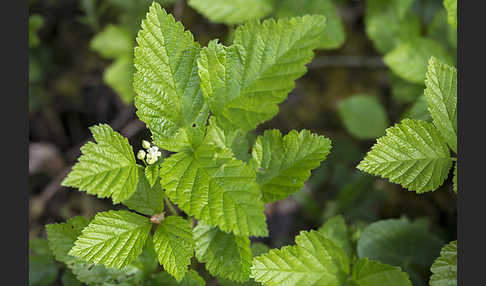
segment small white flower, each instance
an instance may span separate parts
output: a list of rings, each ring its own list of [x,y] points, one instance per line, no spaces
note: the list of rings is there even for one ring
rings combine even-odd
[[[141,160],[145,160],[144,159],[146,156],[146,152],[143,150],[139,150],[137,154],[137,158]]]
[[[149,149],[151,146],[150,142],[146,141],[147,140],[142,140],[142,147],[146,149]]]
[[[150,155],[150,152],[147,156],[147,161],[146,159],[147,164],[152,165],[150,164],[154,164],[157,160],[157,158],[152,156],[148,156]]]

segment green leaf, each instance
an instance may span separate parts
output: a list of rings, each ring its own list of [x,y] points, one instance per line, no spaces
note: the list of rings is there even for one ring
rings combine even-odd
[[[338,107],[338,110],[340,117],[349,133],[360,139],[374,139],[383,135],[385,130],[389,124],[387,115],[385,109],[378,100],[374,97],[363,95],[354,95],[341,101]]]
[[[160,179],[159,174],[159,164],[157,163],[155,164],[153,164],[146,166],[145,171],[144,169],[145,176],[149,183],[150,187],[153,187],[158,180]]]
[[[199,221],[197,226],[193,230],[193,235],[195,243],[196,257],[200,262],[205,263],[206,268],[212,275],[236,281],[242,282],[249,279],[252,255],[250,247],[250,240],[245,236],[236,236],[232,234],[223,232],[217,228],[212,227]]]
[[[199,276],[199,275],[195,270],[191,269],[184,277],[180,283],[178,282],[171,276],[166,272],[159,272],[153,275],[150,280],[145,282],[144,286],[202,286],[206,285],[206,284],[203,278]]]
[[[415,102],[405,111],[401,117],[401,119],[410,118],[408,119],[412,119],[423,120],[431,123],[432,119],[428,110],[428,104],[425,95],[421,95],[421,96],[417,98]]]
[[[446,50],[436,41],[426,38],[418,38],[404,43],[398,46],[394,49],[386,54],[383,59],[387,66],[398,76],[411,82],[420,84],[424,82],[427,69],[427,61],[433,56],[446,63],[452,63],[452,59]]]
[[[420,33],[420,18],[411,11],[411,7],[414,1],[410,0],[366,0],[365,24],[366,32],[368,36],[372,41],[377,50],[383,53],[387,53],[399,45],[419,37]]]
[[[264,207],[259,188],[255,180],[256,176],[254,171],[243,162],[235,159],[229,149],[223,149],[207,142],[212,139],[207,137],[206,142],[193,151],[182,151],[171,156],[162,163],[160,174],[162,184],[171,200],[176,203],[181,210],[212,226],[218,226],[222,231],[232,232],[236,235],[243,235],[266,236],[268,232],[263,211]]]
[[[325,237],[316,231],[305,232],[303,231],[295,238],[296,246],[286,246],[280,249],[274,249],[263,255],[254,258],[251,270],[251,275],[256,281],[268,286],[278,285],[313,286],[341,286],[345,281],[349,273],[349,259],[341,248]]]
[[[91,262],[97,264],[102,264],[108,267],[118,268],[118,269],[131,263],[140,255],[142,251],[151,228],[151,224],[148,218],[126,211],[108,211],[98,213],[85,229],[83,229],[82,233],[77,239],[69,254],[82,259],[87,262]]]
[[[184,27],[180,22],[176,22],[173,16],[166,13],[155,1],[150,8],[146,18],[142,23],[142,30],[138,33],[137,40],[138,45],[135,49],[135,55],[134,64],[137,70],[134,77],[134,89],[137,94],[135,101],[139,118],[144,121],[152,133],[152,137],[156,145],[170,151],[178,151],[186,145],[190,145],[191,129],[200,130],[205,126],[208,113],[200,88],[196,62],[199,56],[200,48],[189,31],[184,31]]]
[[[73,260],[73,257],[68,255],[69,250],[73,247],[74,243],[81,232],[88,224],[89,220],[81,216],[77,216],[70,219],[65,223],[54,224],[50,224],[46,225],[46,230],[48,238],[49,246],[56,259],[61,262],[68,263]]]
[[[452,164],[449,149],[439,133],[432,124],[424,121],[405,119],[402,121],[386,130],[386,135],[378,139],[376,143],[357,167],[362,171],[389,179],[391,182],[401,184],[404,188],[421,193],[435,190],[442,184],[447,177]]]
[[[61,278],[62,285],[65,286],[82,286],[82,282],[78,280],[71,270],[69,269],[65,269]]]
[[[366,257],[383,263],[402,267],[409,275],[415,286],[426,285],[419,273],[426,273],[433,261],[439,254],[443,242],[434,235],[428,232],[424,225],[413,223],[406,219],[389,219],[376,222],[369,225],[363,230],[357,244],[358,258]]]
[[[29,286],[48,286],[55,282],[57,278],[59,269],[50,252],[47,240],[38,238],[36,239],[29,240]]]
[[[325,17],[321,15],[307,16],[288,19],[281,19],[277,21],[271,19],[260,22],[252,21],[238,27],[235,32],[234,44],[228,48],[212,40],[201,52],[201,56],[198,60],[199,74],[201,81],[201,87],[212,114],[216,116],[219,126],[226,130],[241,128],[244,132],[251,130],[261,123],[270,119],[278,113],[278,104],[285,100],[288,94],[294,87],[294,81],[306,72],[305,64],[309,63],[314,55],[312,50],[318,48],[321,31],[325,28]]]
[[[131,103],[135,95],[133,88],[133,76],[134,70],[132,60],[132,55],[117,58],[113,64],[106,68],[103,76],[104,82],[110,86],[122,99],[126,104]]]
[[[151,187],[141,168],[139,168],[139,179],[136,191],[131,197],[121,203],[129,208],[142,214],[148,215],[152,215],[161,213],[164,209],[164,198],[163,189],[159,182],[157,182]]]
[[[103,57],[109,59],[114,59],[120,57],[127,57],[131,59],[134,45],[134,40],[130,32],[120,26],[109,24],[100,32],[94,36],[90,43],[90,48],[98,53]]]
[[[352,249],[347,227],[344,219],[340,214],[326,221],[326,223],[319,228],[318,232],[325,237],[333,242],[338,246],[342,248],[348,257],[352,257]]]
[[[216,120],[214,117],[210,117],[209,121],[210,123],[207,129],[207,137],[211,138],[211,143],[221,148],[230,148],[236,158],[245,162],[248,162],[250,158],[249,151],[249,143],[247,137],[247,133],[240,129],[227,130],[223,130],[217,126]]]
[[[448,21],[451,26],[457,29],[457,0],[444,0],[444,5],[447,11],[448,15]]]
[[[181,281],[188,270],[188,267],[191,263],[191,259],[194,254],[194,246],[191,223],[183,218],[176,216],[167,216],[157,228],[153,237],[154,246],[157,253],[159,262],[169,274],[175,277],[177,281]]]
[[[187,4],[214,23],[224,23],[230,25],[243,23],[249,20],[256,19],[260,19],[269,14],[272,10],[271,0],[234,0],[230,1],[222,0],[189,0]]]
[[[326,16],[326,26],[321,35],[321,39],[318,48],[321,49],[335,49],[340,47],[344,43],[346,36],[344,28],[338,14],[333,0],[303,0],[299,1],[291,0],[284,0],[279,2],[277,10],[274,12],[275,16],[279,18],[288,17],[303,16],[307,14],[318,14]]]
[[[457,240],[451,242],[443,247],[440,253],[440,257],[435,260],[431,267],[432,275],[430,278],[430,286],[453,286],[457,285]]]
[[[352,272],[351,279],[357,286],[371,286],[382,285],[405,286],[413,286],[408,276],[405,272],[402,272],[400,268],[380,263],[375,261],[371,261],[366,258],[361,258],[354,264]]]
[[[260,185],[262,190],[264,202],[268,203],[283,199],[287,197],[291,194],[300,190],[304,187],[304,182],[311,176],[311,170],[317,168],[330,152],[331,146],[330,140],[322,136],[317,135],[305,130],[298,132],[294,130],[283,136],[278,129],[265,131],[263,136],[258,137],[252,151],[252,161],[251,165],[257,170],[257,181]]]
[[[95,194],[100,198],[112,197],[114,204],[118,203],[130,197],[136,190],[138,179],[138,171],[133,150],[127,139],[111,129],[110,125],[104,124],[100,124],[90,128],[94,138],[98,143],[90,142],[86,143],[81,149],[81,155],[69,174],[62,182],[62,186],[74,187],[89,194]]]
[[[428,103],[428,109],[433,119],[433,123],[445,139],[452,150],[457,153],[457,70],[453,67],[439,62],[436,58],[432,57],[429,61],[428,69],[425,82],[426,88],[424,93]]]
[[[392,72],[390,71],[388,74],[390,81],[392,97],[395,102],[402,103],[411,103],[416,101],[419,97],[423,95],[424,88],[424,84],[414,84],[407,81],[397,76]]]

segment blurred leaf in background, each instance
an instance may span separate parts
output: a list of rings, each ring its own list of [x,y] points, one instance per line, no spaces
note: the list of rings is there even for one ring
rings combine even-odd
[[[333,0],[303,0],[299,1],[291,0],[283,0],[278,3],[275,13],[276,18],[301,16],[308,14],[320,14],[326,16],[326,25],[323,31],[320,44],[317,48],[322,49],[336,49],[343,45],[346,38],[345,30]]]
[[[383,135],[389,124],[389,121],[385,110],[376,97],[364,95],[354,95],[341,101],[338,106],[338,110],[340,117],[349,133],[360,139],[374,139]]]
[[[39,238],[37,239],[31,239],[29,242],[29,286],[47,286],[51,285],[56,280],[58,275],[59,267],[55,261],[53,256],[51,253],[47,240]]]

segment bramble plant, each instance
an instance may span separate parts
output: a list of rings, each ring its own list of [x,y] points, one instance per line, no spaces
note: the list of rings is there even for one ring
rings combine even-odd
[[[342,216],[334,216],[317,230],[303,231],[295,238],[295,244],[272,250],[262,243],[252,243],[249,237],[265,237],[269,235],[263,204],[278,202],[300,191],[312,173],[331,152],[331,139],[307,130],[293,130],[284,135],[278,130],[265,130],[253,143],[248,134],[279,113],[279,106],[293,89],[297,79],[304,75],[316,49],[335,48],[344,43],[344,33],[331,0],[306,1],[299,16],[290,13],[296,2],[283,0],[273,11],[272,1],[226,1],[227,8],[217,1],[190,0],[190,5],[213,21],[242,25],[235,27],[232,45],[225,45],[213,40],[203,48],[188,30],[156,2],[151,5],[138,33],[133,59],[136,114],[151,132],[151,140],[142,140],[140,150],[134,150],[127,139],[104,123],[90,127],[95,142],[87,142],[81,149],[82,154],[62,184],[101,198],[111,198],[116,210],[100,212],[91,218],[77,216],[62,223],[46,225],[49,247],[55,259],[67,266],[66,279],[78,280],[88,285],[205,285],[207,276],[195,271],[203,267],[222,285],[279,285],[322,286],[425,285],[424,274],[431,271],[430,286],[456,285],[457,240],[447,244],[428,230],[428,222],[423,220],[410,221],[406,218],[381,220],[361,228],[355,225],[347,226]],[[431,57],[425,76],[425,95],[433,123],[408,118],[388,129],[358,166],[360,170],[381,176],[419,193],[435,190],[444,182],[454,161],[449,149],[457,154],[457,70],[439,57]],[[357,138],[371,139],[381,136],[389,118],[379,104],[368,97],[359,96],[340,105],[339,111],[348,130]],[[380,21],[390,21],[395,12],[399,21],[411,15],[409,9],[413,1],[394,2],[396,11],[384,13],[384,1],[371,0],[367,8],[367,31],[379,51],[399,54],[393,49],[407,41],[410,27],[392,26],[400,36],[394,38],[382,30]],[[378,129],[361,129],[351,115],[362,103],[375,109]],[[46,263],[53,274],[58,270],[42,241],[34,241],[37,257],[35,263]],[[326,12],[335,16],[307,15],[316,2],[327,6]],[[130,45],[113,47],[131,64]],[[412,74],[395,73],[418,83],[419,68]],[[121,33],[116,27],[107,27],[106,33]],[[260,20],[273,12],[278,19]],[[454,192],[456,187],[457,163],[454,168]],[[385,36],[397,42],[392,44],[381,39]],[[369,18],[373,11],[380,16],[376,19]],[[251,14],[247,9],[255,9],[258,13]]]

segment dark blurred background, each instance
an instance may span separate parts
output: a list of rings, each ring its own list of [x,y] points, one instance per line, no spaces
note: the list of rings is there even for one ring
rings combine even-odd
[[[77,159],[80,147],[90,138],[89,127],[98,123],[107,123],[129,139],[136,152],[140,147],[141,140],[150,138],[150,133],[135,115],[135,107],[130,102],[131,61],[129,52],[133,50],[137,31],[151,1],[141,0],[30,0],[29,5],[29,182],[30,189],[29,238],[45,237],[44,224],[63,221],[77,215],[91,216],[99,211],[113,208],[111,200],[101,200],[82,192],[61,187],[60,183]],[[317,51],[314,60],[308,66],[308,73],[298,80],[295,88],[280,107],[280,113],[274,118],[258,127],[255,136],[269,128],[279,128],[284,134],[293,129],[308,129],[332,139],[332,152],[320,167],[316,169],[302,191],[285,200],[266,206],[270,236],[262,240],[272,248],[291,243],[298,231],[319,227],[326,219],[341,213],[348,223],[357,229],[380,219],[406,216],[412,219],[424,219],[435,233],[445,241],[456,239],[456,198],[449,178],[438,191],[418,195],[380,178],[364,174],[355,168],[376,139],[360,139],[349,132],[338,112],[339,103],[353,95],[362,94],[375,98],[385,109],[389,127],[400,120],[421,94],[424,88],[401,82],[393,76],[365,32],[365,1],[335,0],[346,35],[345,43],[338,49]],[[170,4],[159,1],[167,10],[175,15],[203,46],[211,39],[219,38],[222,43],[230,41],[232,26],[212,23],[182,1]],[[442,5],[442,1],[425,0],[416,2],[414,7],[425,28]],[[110,43],[129,51],[125,58],[123,50],[112,54],[102,52]],[[414,117],[425,117],[423,109],[414,111]]]

